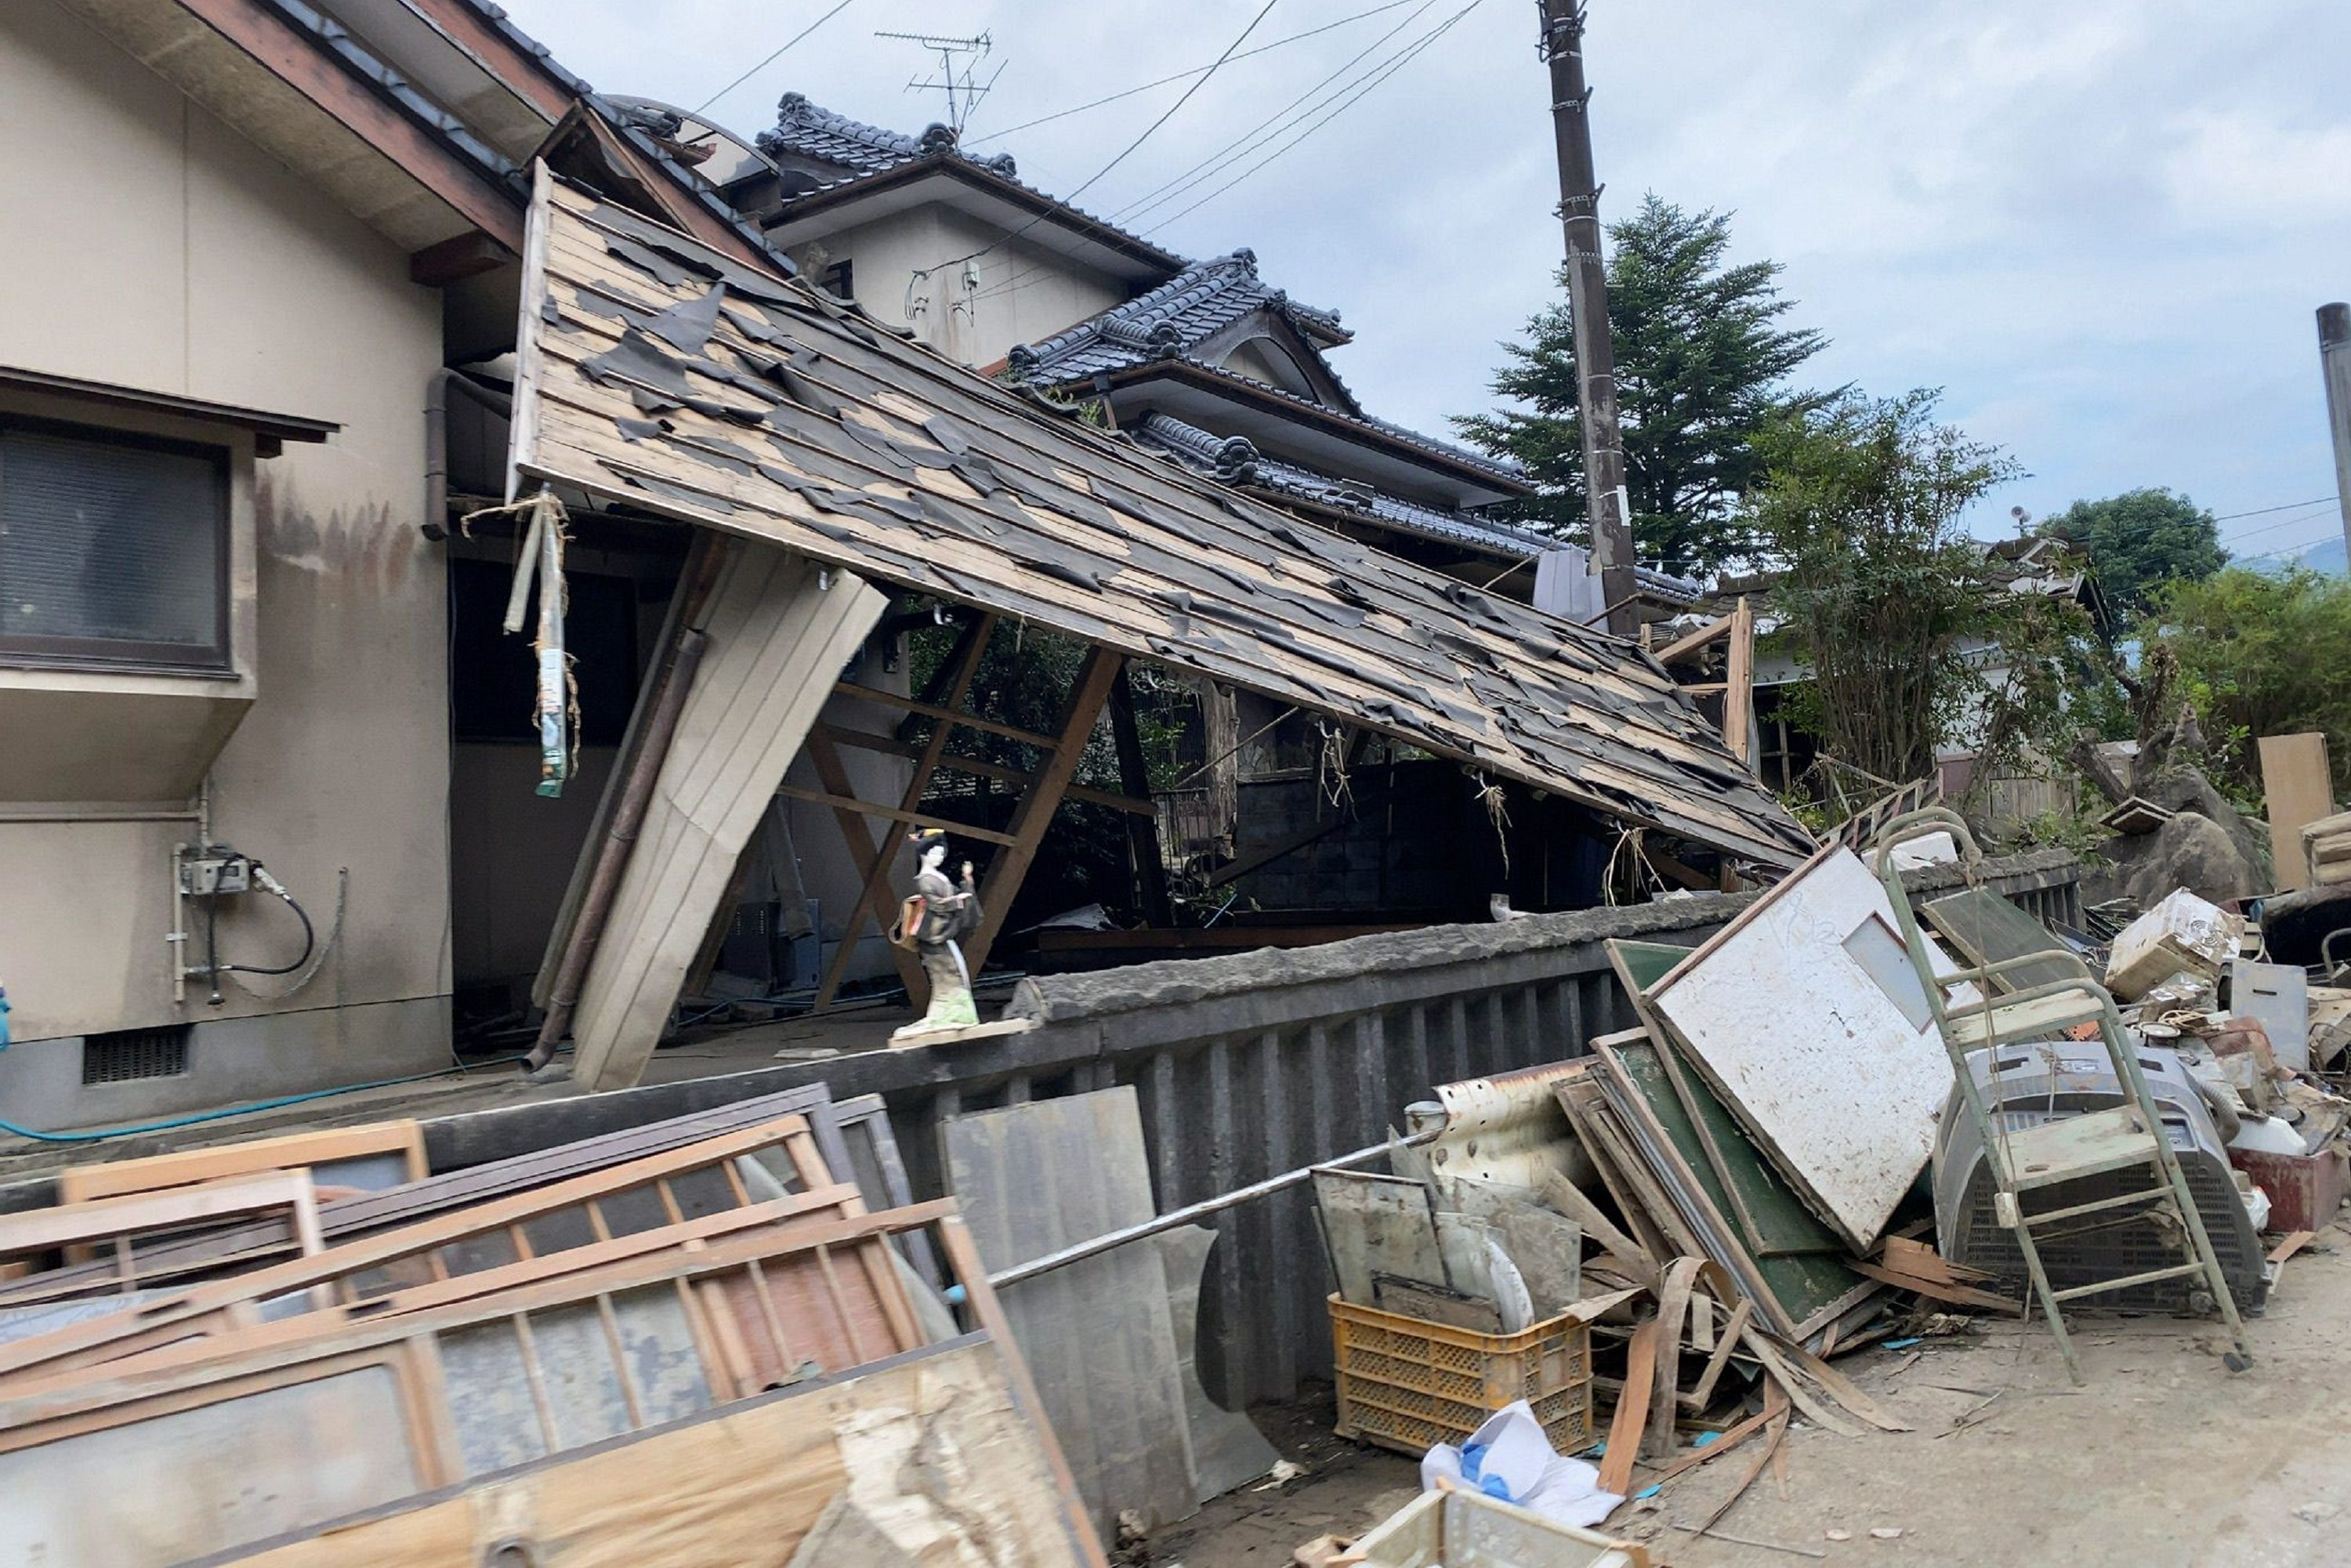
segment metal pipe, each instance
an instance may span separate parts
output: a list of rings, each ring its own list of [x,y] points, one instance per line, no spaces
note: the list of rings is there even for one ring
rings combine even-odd
[[[1436,1141],[1442,1130],[1386,1141],[1310,1166],[1294,1169],[1251,1185],[1165,1214],[1148,1221],[1076,1244],[988,1276],[989,1286],[998,1290],[1145,1238],[1188,1224],[1206,1217],[1300,1184],[1320,1170],[1344,1168],[1367,1162],[1399,1146],[1414,1146]]]
[[[0,825],[21,824],[54,824],[198,821],[199,814],[195,808],[135,804],[118,806],[77,806],[66,805],[0,810]]]

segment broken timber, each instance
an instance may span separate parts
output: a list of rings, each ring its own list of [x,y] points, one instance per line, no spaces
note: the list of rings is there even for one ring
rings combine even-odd
[[[1653,664],[1625,644],[1395,559],[1165,465],[873,328],[860,314],[541,175],[530,221],[544,263],[526,282],[527,385],[519,388],[514,457],[520,471],[681,520],[769,541],[842,571],[1030,622],[1103,649],[1104,692],[1121,657],[1147,658],[1314,710],[1773,871],[1801,859],[1807,840]],[[1034,852],[1015,843],[1001,860],[1017,866]]]

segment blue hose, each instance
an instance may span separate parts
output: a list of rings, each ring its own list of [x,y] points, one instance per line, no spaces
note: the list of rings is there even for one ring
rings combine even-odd
[[[500,1066],[524,1061],[519,1055],[465,1066],[335,1087],[128,1126],[76,1133],[47,1133],[29,1129],[0,1119],[0,1132],[42,1143],[79,1144],[185,1127],[247,1113],[289,1106],[347,1093],[417,1082],[474,1069]]]

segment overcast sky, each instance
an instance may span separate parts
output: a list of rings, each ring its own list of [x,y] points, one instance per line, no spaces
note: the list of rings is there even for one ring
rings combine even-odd
[[[2031,472],[1976,518],[1979,532],[2004,532],[2012,504],[2037,515],[2140,485],[2170,486],[2224,516],[2332,497],[2313,310],[2351,294],[2351,5],[2342,0],[1590,0],[1589,66],[1604,215],[1625,214],[1644,192],[1733,213],[1737,255],[1782,261],[1794,320],[1832,339],[1807,379],[1885,392],[1941,385],[1949,418],[2006,448]],[[1219,189],[1297,133],[1289,130],[1169,201],[1121,220],[1187,256],[1253,246],[1263,276],[1306,303],[1337,308],[1359,336],[1332,362],[1372,412],[1434,433],[1485,402],[1499,349],[1551,295],[1561,250],[1548,106],[1531,0],[1483,0],[1353,103],[1228,189]],[[747,137],[791,88],[843,113],[914,131],[945,114],[941,95],[905,90],[937,60],[877,29],[993,38],[982,78],[1003,68],[966,132],[982,152],[1012,151],[1029,182],[1066,196],[1184,93],[1183,80],[1027,131],[1016,124],[1217,58],[1264,0],[852,0],[842,12],[710,107],[712,118]],[[599,89],[695,106],[831,8],[834,0],[505,0],[517,22]],[[1139,148],[1076,198],[1087,210],[1116,217],[1344,68],[1328,95],[1428,35],[1466,0],[1409,1],[1227,66]],[[2339,536],[2331,503],[2224,520],[2223,538],[2249,555]],[[1244,49],[1341,21],[1381,0],[1277,0]]]

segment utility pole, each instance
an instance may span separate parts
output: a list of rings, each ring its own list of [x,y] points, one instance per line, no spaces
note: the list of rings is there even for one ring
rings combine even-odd
[[[2318,308],[2317,323],[2340,509],[2347,551],[2351,551],[2351,304],[2331,303]]]
[[[1627,638],[1636,635],[1635,556],[1630,520],[1597,202],[1600,193],[1592,146],[1583,46],[1583,14],[1577,0],[1540,0],[1543,31],[1539,51],[1549,66],[1574,353],[1578,373],[1579,417],[1594,569],[1600,577],[1608,632]]]

